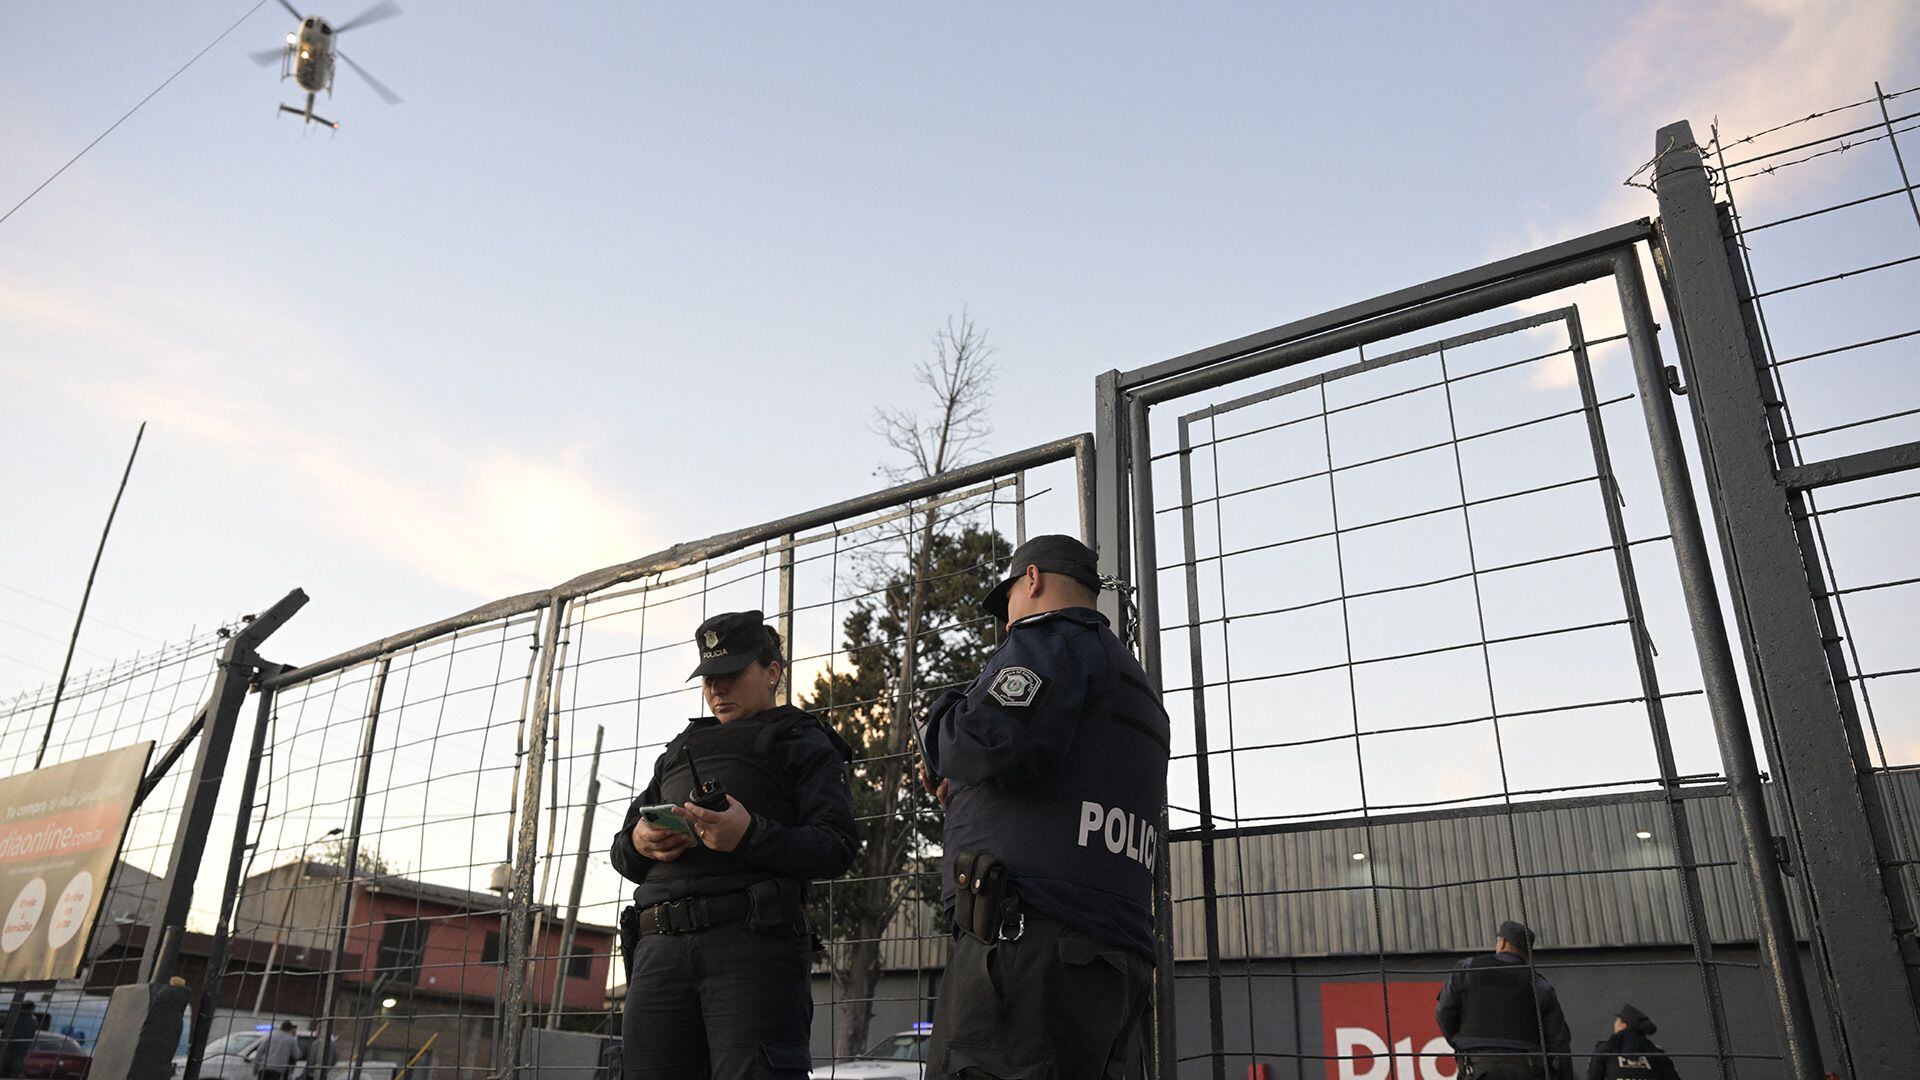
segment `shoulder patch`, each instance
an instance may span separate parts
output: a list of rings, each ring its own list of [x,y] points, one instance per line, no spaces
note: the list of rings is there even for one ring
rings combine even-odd
[[[987,689],[987,693],[1002,706],[1008,708],[1024,708],[1034,705],[1047,682],[1029,667],[1010,665],[998,671]]]

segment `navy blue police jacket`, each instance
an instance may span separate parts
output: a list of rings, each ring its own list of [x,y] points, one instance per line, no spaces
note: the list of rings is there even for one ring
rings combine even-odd
[[[952,782],[944,832],[943,903],[952,911],[956,852],[988,852],[1002,860],[1024,907],[1112,944],[1153,958],[1155,945],[1152,905],[1154,872],[1163,847],[1158,825],[1166,806],[1169,719],[1140,665],[1096,610],[1076,607],[1037,614],[1011,624],[1007,639],[968,688],[947,690],[929,711],[921,739],[931,772]]]
[[[650,783],[631,805],[611,846],[610,857],[614,869],[636,885],[633,902],[641,907],[690,896],[713,896],[739,891],[760,881],[782,877],[804,882],[837,878],[853,864],[858,842],[846,765],[846,745],[812,716],[790,706],[776,706],[753,716],[731,721],[724,732],[713,717],[695,718],[657,759]],[[630,836],[644,806],[687,801],[690,785],[679,750],[686,745],[709,746],[725,736],[748,736],[738,754],[711,757],[701,751],[701,775],[719,780],[754,817],[746,834],[733,852],[716,852],[697,847],[666,864],[639,854]],[[764,741],[764,761],[741,760],[762,750],[750,735],[767,726],[778,726],[777,738]]]

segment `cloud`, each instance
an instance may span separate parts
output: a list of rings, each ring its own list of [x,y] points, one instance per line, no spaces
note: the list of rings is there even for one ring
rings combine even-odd
[[[89,411],[124,420],[146,419],[170,437],[214,452],[246,476],[271,476],[316,543],[355,545],[447,586],[488,597],[541,587],[656,547],[639,515],[595,477],[591,445],[577,441],[536,456],[458,430],[458,418],[437,416],[426,403],[395,400],[380,379],[331,351],[321,337],[258,315],[245,304],[170,297],[135,305],[133,297],[94,292],[84,295],[0,277],[0,322],[50,344],[0,357],[0,373]],[[270,341],[273,364],[225,345],[234,341]],[[145,318],[142,308],[173,313]]]
[[[1618,35],[1601,48],[1586,77],[1592,94],[1586,131],[1604,147],[1622,179],[1653,154],[1656,130],[1675,120],[1689,119],[1698,140],[1706,141],[1717,118],[1723,138],[1732,139],[1873,95],[1873,79],[1912,77],[1911,59],[1920,25],[1920,7],[1905,0],[1869,0],[1847,4],[1784,0],[1706,0],[1648,4],[1624,22]],[[1654,197],[1646,189],[1609,184],[1606,195],[1574,211],[1534,213],[1496,244],[1498,254],[1531,249],[1638,218],[1658,215]],[[1571,303],[1579,308],[1588,339],[1618,335],[1623,329],[1615,283],[1609,278],[1515,306],[1528,314]],[[1800,200],[1831,176],[1815,170],[1786,170],[1764,185],[1749,185],[1739,192],[1743,212]],[[1561,390],[1573,384],[1571,360],[1541,366],[1529,379],[1535,390]],[[1808,124],[1743,147],[1742,154],[1816,136],[1832,129]],[[1662,306],[1653,266],[1643,250],[1641,263],[1657,312]],[[1856,112],[1846,116],[1851,127],[1871,120]],[[1593,354],[1596,369],[1606,365],[1609,353]]]

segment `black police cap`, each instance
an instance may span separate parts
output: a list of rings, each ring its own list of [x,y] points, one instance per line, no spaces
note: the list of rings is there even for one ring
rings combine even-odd
[[[1510,944],[1524,952],[1531,952],[1534,941],[1534,934],[1532,930],[1517,921],[1507,920],[1500,923],[1497,932],[1497,936],[1504,939]]]
[[[1004,622],[1008,612],[1008,598],[1014,584],[1024,576],[1027,567],[1033,566],[1044,572],[1061,574],[1070,577],[1097,592],[1101,588],[1095,553],[1078,539],[1067,535],[1051,534],[1031,538],[1014,550],[1010,565],[1010,576],[994,588],[985,598],[984,607]]]
[[[689,678],[736,673],[753,663],[773,642],[760,610],[717,614],[703,622],[696,632],[694,639],[701,661]]]

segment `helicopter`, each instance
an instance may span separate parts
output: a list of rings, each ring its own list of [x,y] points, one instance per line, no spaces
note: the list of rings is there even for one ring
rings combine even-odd
[[[300,20],[298,27],[287,34],[283,47],[252,53],[251,58],[262,67],[280,61],[282,79],[291,76],[306,93],[305,109],[281,104],[278,111],[301,116],[304,123],[319,123],[337,130],[340,124],[313,113],[316,96],[324,91],[331,98],[335,72],[334,59],[345,61],[387,104],[398,104],[401,99],[360,65],[336,49],[337,36],[347,31],[400,15],[400,7],[391,0],[385,0],[335,27],[319,16],[303,15],[287,0],[278,0],[281,6]]]

